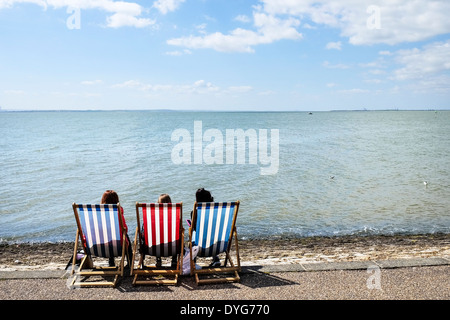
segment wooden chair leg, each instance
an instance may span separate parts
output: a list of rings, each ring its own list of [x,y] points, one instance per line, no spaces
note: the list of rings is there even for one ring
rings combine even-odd
[[[75,266],[76,262],[76,258],[77,254],[78,246],[79,230],[77,228],[76,237],[74,248],[72,264],[72,268],[71,275],[75,274],[74,273]]]

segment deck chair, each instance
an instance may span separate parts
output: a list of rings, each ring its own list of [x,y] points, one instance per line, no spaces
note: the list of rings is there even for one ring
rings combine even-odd
[[[135,261],[134,254],[138,251],[140,256],[137,268],[132,267],[131,275],[134,275],[133,285],[178,284],[178,277],[181,273],[181,259],[183,254],[184,240],[184,229],[182,226],[182,203],[140,203],[136,202],[136,207],[137,225],[134,243],[133,257],[132,261]],[[153,265],[145,265],[145,256],[151,256],[156,258],[177,256],[177,264],[176,268]],[[143,218],[143,227],[141,230],[141,214]],[[139,250],[136,249],[139,242]]]
[[[236,228],[236,219],[239,207],[239,201],[236,202],[223,202],[199,203],[195,202],[194,207],[191,227],[189,230],[191,275],[195,275],[195,280],[197,285],[201,284],[223,282],[240,282],[239,273],[241,271]],[[204,267],[200,269],[196,269],[192,254],[192,247],[197,245],[198,249],[197,257],[214,257],[222,253],[226,255],[223,267]],[[198,276],[215,275],[218,273],[233,273],[235,276],[227,277],[210,277],[207,279],[200,279]],[[234,264],[230,254],[233,236],[235,240],[235,252],[237,265]],[[227,265],[229,259],[230,266]]]
[[[74,250],[71,275],[77,274],[73,279],[71,286],[110,286],[115,287],[120,276],[123,276],[124,266],[124,258],[127,250],[126,239],[126,230],[123,224],[122,210],[119,210],[121,204],[98,204],[94,205],[73,203],[73,209],[77,225],[77,231]],[[120,262],[118,267],[95,267],[93,263],[92,257],[110,258],[111,257],[120,257]],[[75,272],[76,256],[77,256],[79,241],[84,251],[84,255],[77,272]],[[85,282],[83,281],[92,276],[99,276],[103,277],[114,276],[114,281],[93,281]],[[86,269],[91,269],[88,271],[83,271]]]

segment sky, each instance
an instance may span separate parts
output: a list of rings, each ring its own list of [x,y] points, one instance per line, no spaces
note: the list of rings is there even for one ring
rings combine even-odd
[[[0,109],[5,110],[136,110],[146,109],[261,111],[296,111],[414,109],[450,109],[450,0],[343,0],[339,1],[307,0],[149,0],[145,1],[81,0],[0,0]]]

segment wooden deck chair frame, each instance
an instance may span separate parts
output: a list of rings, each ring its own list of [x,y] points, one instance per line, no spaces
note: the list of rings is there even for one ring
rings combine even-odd
[[[237,202],[222,202],[200,203],[195,202],[194,207],[191,226],[189,230],[190,263],[191,269],[191,275],[195,276],[196,285],[213,283],[236,282],[240,281],[239,273],[241,270],[236,224],[236,220],[240,202],[236,201]],[[229,233],[227,246],[225,250],[220,252],[226,254],[224,265],[221,267],[204,267],[200,269],[196,269],[194,259],[192,259],[193,238],[193,232],[194,226],[197,228],[198,210],[199,205],[222,206],[226,204],[234,207],[234,210]],[[231,273],[235,275],[233,276],[203,279],[198,276],[207,275],[214,275],[220,273]],[[232,247],[232,243],[233,237],[235,242],[236,265],[234,264],[230,254],[230,251]],[[229,260],[231,266],[226,266]],[[206,255],[210,257],[214,255]],[[194,232],[199,232],[199,229]],[[199,255],[201,251],[199,250]]]
[[[181,275],[181,261],[183,255],[184,241],[184,229],[182,225],[182,203],[142,203],[136,202],[136,209],[137,225],[134,243],[133,256],[133,268],[131,268],[131,275],[134,276],[133,285],[156,285],[160,284],[167,285],[176,285],[178,282],[178,276]],[[151,210],[159,211],[170,207],[175,208],[175,214],[179,213],[179,217],[173,218],[179,223],[178,226],[171,224],[172,227],[171,232],[178,229],[178,239],[179,243],[172,243],[176,248],[174,250],[172,246],[169,250],[167,246],[161,239],[169,239],[167,223],[166,224],[167,229],[161,229],[166,230],[159,234],[160,238],[159,240],[152,239],[158,243],[150,249],[146,243],[145,234],[147,228],[152,228],[151,222],[145,218],[144,214],[151,214]],[[176,268],[152,265],[145,265],[145,256],[162,257],[173,256],[168,253],[173,253],[175,250],[177,257],[177,264]],[[140,256],[137,268],[134,268],[135,255],[138,252]],[[143,227],[141,230],[140,209],[142,207]],[[158,227],[158,232],[162,231],[155,221],[154,229]],[[143,280],[143,277],[150,278],[150,280]],[[139,243],[139,250],[136,249]],[[169,219],[166,215],[163,217]],[[167,247],[164,249],[164,244]],[[161,213],[164,215],[164,211]]]
[[[71,285],[76,287],[99,286],[107,286],[116,287],[119,277],[123,277],[124,269],[124,260],[126,252],[129,248],[126,244],[126,230],[123,224],[123,214],[119,203],[116,205],[100,204],[102,205],[86,205],[73,203],[73,209],[77,225],[77,230],[74,248],[71,276],[73,277]],[[92,255],[97,256],[87,248],[87,243],[82,224],[80,220],[79,209],[84,207],[83,211],[90,207],[93,208],[107,207],[110,209],[116,207],[118,215],[117,220],[119,224],[119,230],[121,230],[121,252],[117,256],[121,258],[120,262],[118,267],[97,267],[93,265]],[[93,276],[98,276],[105,277],[110,276],[114,277],[114,281],[109,281],[83,282],[83,280]],[[80,242],[84,252],[84,256],[77,271],[75,271],[76,257],[77,255],[79,242]],[[82,271],[88,269],[91,271]],[[87,277],[84,279],[80,277]]]

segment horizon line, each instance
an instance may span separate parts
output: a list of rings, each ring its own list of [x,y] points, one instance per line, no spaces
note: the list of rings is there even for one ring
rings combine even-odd
[[[0,107],[0,112],[206,112],[229,113],[298,113],[305,112],[303,113],[324,112],[359,112],[390,111],[450,111],[450,108],[425,108],[421,109],[395,108],[373,109],[364,108],[362,109],[340,109],[318,110],[230,110],[198,109],[127,109],[4,109]]]

